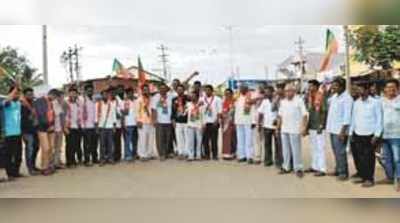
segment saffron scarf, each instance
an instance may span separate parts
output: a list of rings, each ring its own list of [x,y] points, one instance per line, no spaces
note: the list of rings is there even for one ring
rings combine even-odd
[[[315,93],[311,94],[309,94],[308,102],[310,107],[315,109],[316,112],[320,112],[323,104],[324,96],[322,92],[320,91],[316,91]]]
[[[233,99],[225,99],[223,103],[223,113],[225,114],[229,113],[232,109],[235,102],[235,100]]]
[[[200,119],[200,104],[198,101],[195,105],[193,102],[193,106],[190,112],[191,120],[193,122],[194,122]]]

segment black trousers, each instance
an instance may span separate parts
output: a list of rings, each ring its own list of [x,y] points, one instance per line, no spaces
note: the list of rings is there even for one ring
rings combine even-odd
[[[98,136],[95,129],[84,129],[83,132],[83,138],[84,158],[84,162],[87,163],[94,162],[92,163],[97,163],[98,161]]]
[[[274,129],[264,128],[265,145],[264,162],[266,165],[275,164],[275,166],[279,168],[282,166],[283,160],[282,150],[281,141],[281,136],[277,135]],[[274,150],[274,155],[273,157],[272,140],[274,141],[274,146],[275,152]]]
[[[174,154],[174,144],[176,144],[176,138],[175,129],[171,124],[171,139],[169,144],[168,155]]]
[[[77,130],[77,134],[76,138],[77,136],[76,142],[78,143],[76,147],[75,148],[75,155],[79,163],[82,163],[83,159],[82,142],[83,139],[82,130]]]
[[[172,129],[172,125],[170,124],[158,124],[156,127],[156,144],[157,148],[160,158],[167,158],[167,155],[169,155],[169,152],[172,139],[171,134],[172,134],[171,129]]]
[[[210,158],[210,153],[212,153],[212,158],[217,159],[218,159],[218,135],[219,125],[211,124],[213,123],[209,123],[207,124],[206,125],[205,130],[203,134],[203,144],[204,152],[206,159]],[[211,148],[210,146],[211,144]]]
[[[122,130],[121,128],[117,128],[114,134],[114,161],[119,162],[121,160],[122,152],[122,143],[121,145],[122,137]]]
[[[5,140],[5,166],[6,172],[9,177],[15,177],[19,175],[19,172],[22,160],[22,140],[21,136],[14,136],[10,137],[6,137]]]
[[[351,147],[354,161],[356,169],[362,180],[374,181],[375,165],[376,161],[375,156],[375,148],[372,144],[371,140],[372,140],[373,136],[360,136],[354,133],[352,137],[351,143]]]
[[[81,131],[78,129],[70,129],[68,135],[66,135],[66,164],[67,166],[76,165],[77,163],[76,155],[77,155],[78,161],[81,162],[82,160],[81,140],[82,136],[81,135]]]

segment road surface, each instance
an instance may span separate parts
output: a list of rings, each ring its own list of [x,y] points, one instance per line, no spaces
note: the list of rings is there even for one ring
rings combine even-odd
[[[0,184],[0,197],[45,198],[169,198],[177,199],[196,198],[238,198],[242,199],[263,198],[336,198],[349,197],[353,198],[364,197],[400,197],[400,193],[394,192],[393,186],[377,186],[367,189],[361,187],[350,182],[339,182],[331,177],[317,178],[307,174],[303,179],[299,179],[293,175],[279,175],[274,167],[266,168],[261,165],[258,166],[225,161],[206,161],[189,163],[185,161],[171,160],[164,162],[155,161],[146,162],[124,163],[112,166],[98,167],[79,167],[75,169],[63,170],[50,177],[37,176],[20,179],[14,182]],[[382,179],[384,175],[381,167],[377,166],[377,179]],[[304,157],[306,161],[305,166],[309,164],[309,155],[306,147]],[[333,160],[330,156],[328,163],[331,169]],[[352,164],[352,159],[350,155],[348,163]],[[351,165],[352,173],[354,168]]]

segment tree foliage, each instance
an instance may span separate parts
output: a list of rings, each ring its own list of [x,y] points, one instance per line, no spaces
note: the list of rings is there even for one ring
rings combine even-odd
[[[355,50],[354,57],[356,61],[364,63],[368,65],[372,68],[376,67],[380,67],[384,69],[390,69],[395,61],[400,61],[400,25],[377,26],[369,25],[367,26],[362,26],[351,31],[350,34],[350,44]]]
[[[37,74],[37,69],[32,67],[29,61],[25,56],[20,54],[17,49],[8,46],[0,49],[0,69],[1,67],[0,74],[1,74],[0,79],[0,94],[6,94],[10,86],[14,84],[18,76],[20,77],[21,81],[22,88],[30,87],[34,87],[43,84],[42,74]]]

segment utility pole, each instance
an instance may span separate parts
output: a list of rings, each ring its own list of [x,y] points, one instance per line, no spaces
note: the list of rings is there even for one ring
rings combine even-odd
[[[346,88],[349,93],[351,89],[351,82],[350,71],[351,73],[350,66],[350,54],[349,37],[349,30],[348,25],[344,25],[345,43],[345,70],[346,84]]]
[[[301,35],[298,40],[299,41],[295,41],[295,45],[299,46],[298,47],[299,64],[300,68],[300,92],[302,89],[304,78],[304,76],[306,72],[305,68],[305,64],[306,62],[304,56],[304,46],[303,46],[305,42],[302,38]]]
[[[80,80],[81,82],[80,69],[81,67],[79,62],[80,52],[81,48],[78,48],[77,44],[75,44],[73,51],[73,56],[75,56],[75,64],[74,68],[76,76],[76,78],[79,85]]]
[[[80,69],[81,69],[79,56],[80,58],[80,52],[82,48],[77,46],[75,43],[74,47],[68,47],[68,49],[63,52],[60,58],[60,62],[63,64],[66,69],[69,76],[70,82],[72,83],[76,81],[79,83],[81,79],[80,74]]]
[[[42,27],[42,44],[43,50],[42,54],[43,60],[43,72],[44,84],[47,85],[49,84],[48,75],[48,64],[47,47],[47,27],[48,26],[44,25]]]
[[[304,47],[305,41],[301,38],[303,37],[299,37],[298,41],[295,41],[295,45],[299,46],[298,47],[298,53],[301,72],[301,78],[306,73],[305,66],[306,60],[305,62],[304,53]]]
[[[162,52],[161,53],[159,57],[161,58],[162,65],[163,69],[162,67],[163,76],[166,80],[170,81],[170,77],[171,78],[168,74],[167,64],[168,62],[168,56],[170,55],[166,54],[166,52],[168,49],[167,47],[162,44],[156,49],[158,49]]]

